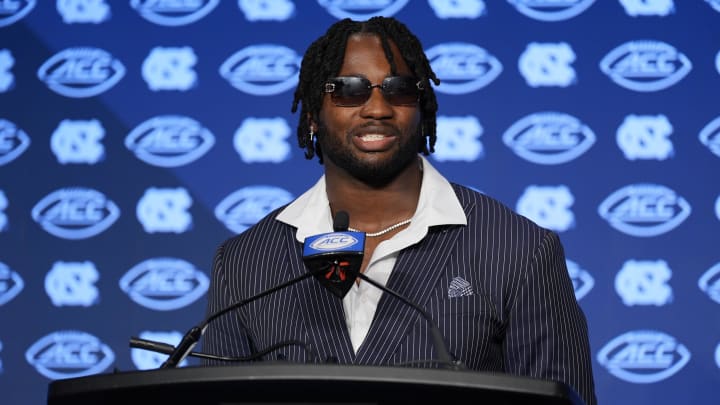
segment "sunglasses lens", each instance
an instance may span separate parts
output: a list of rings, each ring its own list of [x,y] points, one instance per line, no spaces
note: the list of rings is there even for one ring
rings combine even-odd
[[[362,77],[346,76],[348,77],[337,77],[330,80],[326,86],[326,92],[330,92],[333,103],[338,106],[347,107],[359,106],[365,104],[369,98],[374,87],[380,87],[385,98],[391,105],[414,105],[418,102],[419,91],[416,79],[406,76],[400,76],[388,77],[384,79],[381,85],[372,85],[370,81]]]

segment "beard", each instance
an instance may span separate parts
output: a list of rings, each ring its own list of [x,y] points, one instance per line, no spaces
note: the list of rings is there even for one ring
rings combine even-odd
[[[323,159],[327,159],[353,177],[373,187],[381,187],[387,185],[411,164],[415,164],[419,150],[420,136],[415,128],[411,134],[404,134],[395,128],[399,140],[398,147],[388,159],[362,159],[353,152],[350,139],[351,135],[346,134],[338,135],[329,134],[324,124],[320,123],[318,129],[318,140]]]

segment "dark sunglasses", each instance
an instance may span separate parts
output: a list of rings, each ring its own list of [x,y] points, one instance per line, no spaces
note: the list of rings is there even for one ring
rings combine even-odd
[[[331,94],[331,99],[336,106],[347,107],[354,107],[364,105],[370,97],[372,90],[376,87],[380,89],[386,101],[392,105],[403,106],[416,105],[420,94],[424,89],[423,83],[415,78],[408,76],[396,76],[386,77],[381,84],[373,84],[367,79],[363,77],[353,76],[339,76],[328,80],[324,86],[324,92]]]

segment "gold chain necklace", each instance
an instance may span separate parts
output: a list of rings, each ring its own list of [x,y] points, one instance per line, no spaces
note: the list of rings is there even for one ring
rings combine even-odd
[[[410,218],[405,220],[390,226],[390,227],[383,229],[383,230],[372,233],[366,233],[365,235],[368,237],[375,237],[380,236],[400,227],[410,223],[412,219],[413,218]],[[361,232],[361,231],[354,228],[348,227],[348,230],[354,232]]]

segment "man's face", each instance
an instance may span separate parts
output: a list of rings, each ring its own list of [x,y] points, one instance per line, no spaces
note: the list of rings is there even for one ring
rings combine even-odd
[[[383,185],[390,181],[417,158],[419,138],[418,129],[420,114],[417,105],[392,105],[385,98],[379,88],[373,88],[368,101],[361,105],[352,107],[335,106],[329,93],[325,94],[319,117],[318,139],[325,160],[326,170],[340,170],[368,184]],[[349,38],[343,63],[338,76],[357,76],[367,78],[373,85],[382,83],[383,79],[392,75],[379,38],[373,35],[356,34]],[[395,45],[391,43],[398,76],[410,76],[411,72]]]

